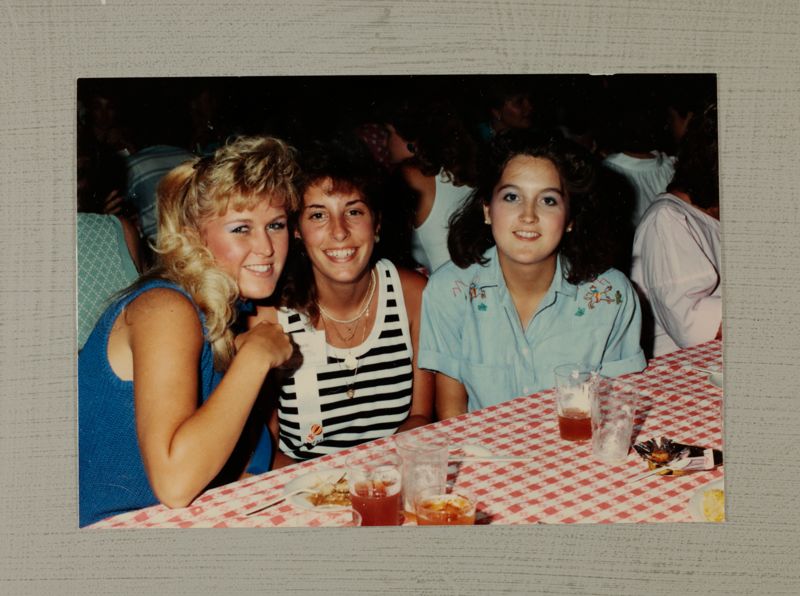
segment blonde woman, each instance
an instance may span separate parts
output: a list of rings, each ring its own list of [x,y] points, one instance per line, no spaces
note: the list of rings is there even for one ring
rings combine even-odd
[[[272,456],[269,436],[250,413],[268,372],[288,359],[292,351],[291,342],[280,326],[264,322],[235,338],[231,328],[237,315],[237,300],[266,299],[272,295],[282,271],[289,247],[288,212],[297,208],[297,196],[292,180],[296,173],[294,150],[275,138],[240,138],[216,151],[215,155],[179,166],[164,178],[158,192],[159,229],[156,267],[141,278],[104,312],[79,355],[79,456],[80,526],[90,524],[112,515],[162,502],[169,507],[185,507],[207,487],[240,477],[249,461],[249,472],[266,471]]]

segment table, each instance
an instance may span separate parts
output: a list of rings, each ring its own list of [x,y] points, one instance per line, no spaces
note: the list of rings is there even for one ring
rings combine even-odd
[[[623,464],[611,466],[593,461],[590,444],[560,440],[552,389],[429,425],[448,434],[453,443],[481,444],[496,454],[530,457],[530,461],[500,462],[464,462],[452,467],[449,478],[456,486],[472,492],[479,502],[476,524],[671,522],[693,521],[687,507],[691,494],[704,484],[724,478],[722,467],[679,476],[652,476],[634,483],[629,480],[647,469],[644,461],[632,450]],[[640,393],[634,442],[664,436],[684,444],[722,449],[722,390],[708,382],[708,374],[696,369],[722,369],[722,341],[716,340],[651,360],[644,372],[619,377],[620,381],[635,387]],[[301,475],[323,468],[343,468],[345,457],[356,450],[394,449],[394,437],[388,437],[331,455],[283,468],[207,491],[196,499],[190,507],[172,510],[160,505],[121,514],[96,523],[89,528],[277,527],[295,525],[303,510],[287,501],[248,518],[245,513],[282,494],[284,485]]]

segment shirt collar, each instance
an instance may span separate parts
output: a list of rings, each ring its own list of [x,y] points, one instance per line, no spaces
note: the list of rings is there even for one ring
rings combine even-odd
[[[564,262],[561,254],[558,254],[554,276],[547,294],[558,293],[574,298],[577,296],[577,286],[568,282],[564,275]],[[496,245],[492,245],[484,254],[484,257],[489,259],[487,266],[489,269],[489,274],[488,278],[492,279],[496,282],[502,296],[508,292],[499,262]]]
[[[556,269],[553,281],[551,285],[552,290],[570,297],[575,298],[577,294],[577,286],[568,282],[565,277],[563,256],[559,253],[557,256],[557,260]]]

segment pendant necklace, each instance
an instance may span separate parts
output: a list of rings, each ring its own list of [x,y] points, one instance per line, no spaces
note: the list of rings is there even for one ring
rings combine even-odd
[[[351,399],[355,396],[355,381],[358,373],[359,363],[351,348],[340,364],[344,366],[346,369],[354,371],[346,390],[347,397]],[[368,313],[364,319],[361,338],[359,345],[363,344],[366,334],[369,316]],[[332,326],[333,329],[339,337],[344,343],[344,339],[342,335],[336,327]],[[323,328],[327,331],[327,327],[323,319]],[[354,334],[358,326],[357,324],[353,332]]]
[[[369,290],[355,317],[345,320],[334,318],[322,305],[317,304],[322,316],[323,328],[327,330],[326,319],[333,324],[332,328],[346,348],[355,335],[363,317],[363,323],[361,339],[358,345],[362,345],[366,336],[369,317],[369,309],[377,284],[374,268],[371,273]],[[355,383],[359,366],[358,360],[352,351],[352,346],[341,363],[346,369],[354,371],[346,390],[347,398],[352,399],[355,395]],[[345,336],[339,329],[336,324],[349,325],[355,323],[352,331]]]
[[[345,320],[334,318],[319,302],[317,305],[323,318],[323,325],[325,325],[324,318],[335,324],[349,325],[355,322],[351,332],[345,337],[336,325],[332,326],[334,330],[344,345],[343,347],[347,347],[355,335],[361,318],[366,314],[368,319],[368,312],[377,283],[374,268],[371,273],[369,289],[363,301],[356,316],[350,319]],[[344,359],[344,364],[347,369],[352,370],[357,369],[357,359],[350,351]],[[362,344],[366,328],[365,322],[362,337]]]
[[[352,399],[355,395],[355,384],[358,372],[359,364],[357,359],[352,353],[348,353],[347,357],[345,360],[345,364],[350,370],[352,365],[354,365],[354,372],[351,381],[346,390],[347,399]],[[368,314],[364,322],[360,344],[363,344],[368,323]]]

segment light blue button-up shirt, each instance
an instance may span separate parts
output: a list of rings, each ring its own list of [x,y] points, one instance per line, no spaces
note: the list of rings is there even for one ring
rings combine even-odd
[[[445,264],[431,277],[423,295],[418,363],[420,367],[440,372],[460,381],[468,392],[468,407],[471,411],[555,386],[553,368],[564,363],[584,363],[610,377],[643,370],[647,364],[640,345],[641,315],[639,302],[630,282],[620,271],[609,269],[592,282],[574,285],[564,279],[560,256],[552,283],[527,327],[523,329],[500,268],[495,246],[484,254],[490,261],[484,266],[476,264],[462,270],[452,263]]]

